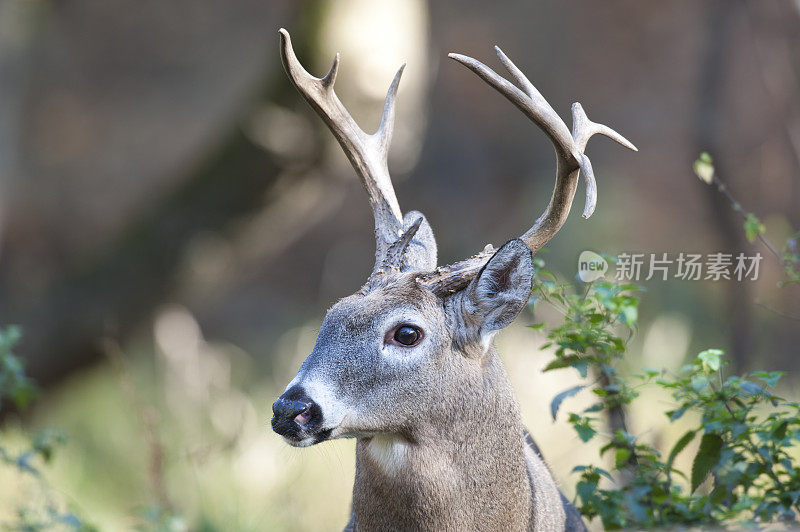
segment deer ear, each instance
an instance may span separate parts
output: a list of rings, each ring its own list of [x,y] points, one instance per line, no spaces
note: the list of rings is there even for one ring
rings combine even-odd
[[[437,247],[434,235],[429,223],[423,214],[417,211],[408,211],[403,218],[403,227],[404,231],[414,224],[418,218],[422,218],[421,224],[414,237],[408,245],[404,253],[401,268],[402,271],[429,271],[435,269],[437,264]]]
[[[519,238],[510,241],[500,248],[483,268],[477,277],[473,279],[467,289],[466,297],[467,309],[479,322],[479,333],[485,344],[489,341],[494,333],[506,327],[513,321],[528,302],[530,295],[534,270],[531,251]]]

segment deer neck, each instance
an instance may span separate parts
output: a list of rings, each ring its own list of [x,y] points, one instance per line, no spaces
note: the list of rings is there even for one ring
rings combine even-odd
[[[482,379],[467,386],[460,398],[450,400],[449,423],[419,427],[409,437],[382,435],[361,439],[357,443],[357,459],[353,506],[358,529],[467,530],[471,529],[526,530],[530,513],[531,493],[526,469],[522,436],[523,430],[518,404],[500,360],[492,347]]]

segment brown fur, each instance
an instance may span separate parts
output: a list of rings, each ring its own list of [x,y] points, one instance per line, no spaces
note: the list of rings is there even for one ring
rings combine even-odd
[[[592,214],[596,201],[596,185],[590,160],[583,152],[589,137],[599,132],[634,150],[631,143],[608,127],[590,121],[579,104],[573,104],[573,133],[520,71],[498,47],[499,58],[519,88],[479,61],[459,54],[450,54],[509,99],[550,137],[556,149],[558,163],[555,190],[543,215],[518,239],[511,240],[495,252],[491,247],[467,260],[437,269],[437,248],[431,227],[421,214],[413,211],[402,215],[386,166],[401,68],[389,88],[379,129],[373,136],[362,132],[333,91],[339,56],[324,79],[311,76],[297,60],[287,30],[280,29],[282,60],[291,80],[339,141],[367,191],[375,220],[376,260],[372,275],[360,292],[341,301],[328,311],[314,349],[284,393],[273,405],[273,427],[290,445],[306,446],[337,437],[358,437],[353,514],[347,530],[585,530],[577,510],[561,495],[544,461],[522,425],[517,401],[492,343],[493,335],[511,323],[528,301],[533,274],[532,256],[565,224],[581,173],[588,187],[584,218]],[[413,329],[415,341],[407,342],[395,334]]]
[[[513,531],[582,529],[582,523],[558,489],[541,456],[528,443],[516,397],[492,341],[494,334],[512,322],[528,299],[533,268],[530,252],[520,241],[511,241],[499,250],[470,285],[461,291],[441,298],[418,284],[414,272],[374,276],[363,290],[331,307],[319,332],[317,344],[284,394],[291,401],[303,396],[316,403],[322,415],[316,425],[299,429],[290,443],[302,446],[337,437],[358,437],[352,518],[347,530],[415,530],[427,531],[504,530]],[[424,331],[423,339],[412,347],[395,346],[387,341],[396,326],[408,322]]]
[[[460,375],[441,376],[444,381],[453,376],[468,385],[460,396],[441,398],[440,408],[454,414],[443,435],[440,427],[418,427],[411,436],[414,443],[409,442],[403,463],[395,471],[389,471],[374,459],[367,448],[374,443],[371,438],[360,440],[357,447],[357,470],[354,488],[353,505],[358,530],[420,530],[443,531],[484,530],[526,530],[531,512],[531,490],[526,469],[519,410],[499,359],[493,352],[486,368],[481,368],[482,362],[463,358],[461,366],[449,368]],[[502,411],[502,424],[492,423]],[[472,374],[465,380],[464,371]]]

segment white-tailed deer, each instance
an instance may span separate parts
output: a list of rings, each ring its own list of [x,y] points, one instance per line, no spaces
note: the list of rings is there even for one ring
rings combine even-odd
[[[591,122],[577,102],[572,108],[572,133],[549,104],[499,48],[496,53],[518,87],[475,59],[452,53],[449,57],[466,66],[508,99],[545,132],[554,145],[557,158],[556,184],[548,207],[528,231],[495,250],[490,246],[467,260],[437,268],[437,248],[431,228],[423,215],[413,211],[402,215],[387,169],[387,154],[392,134],[396,94],[403,67],[398,71],[388,91],[379,129],[370,136],[361,130],[334,93],[339,57],[324,78],[312,77],[299,63],[286,30],[280,29],[283,64],[294,85],[334,133],[367,190],[375,221],[376,257],[372,274],[358,292],[339,301],[326,313],[315,347],[273,407],[272,429],[297,448],[340,437],[357,438],[352,516],[346,530],[429,530],[433,531],[502,530],[584,530],[584,525],[576,509],[563,497],[535,444],[522,424],[519,405],[493,344],[494,335],[512,322],[529,300],[533,273],[532,255],[547,243],[566,221],[581,173],[585,179],[587,199],[583,217],[591,216],[596,202],[596,186],[592,168],[584,149],[591,135],[601,133],[634,150],[632,144],[608,127]]]

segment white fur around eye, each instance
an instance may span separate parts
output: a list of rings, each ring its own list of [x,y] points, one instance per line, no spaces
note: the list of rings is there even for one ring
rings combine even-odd
[[[384,358],[394,363],[409,365],[419,360],[425,351],[426,340],[424,336],[420,343],[412,347],[408,347],[400,345],[396,345],[385,342],[381,349],[381,353]]]
[[[410,368],[418,363],[425,356],[428,351],[428,339],[423,329],[422,338],[415,346],[410,346],[398,345],[381,340],[381,357],[391,364]]]

